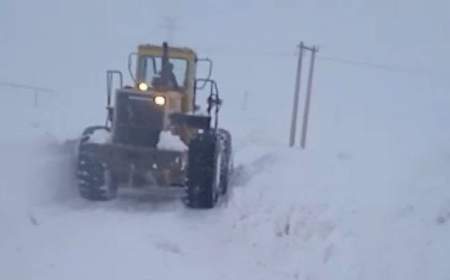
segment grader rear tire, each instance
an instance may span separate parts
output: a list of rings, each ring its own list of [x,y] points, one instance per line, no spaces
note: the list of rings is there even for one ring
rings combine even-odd
[[[198,135],[190,142],[189,149],[189,158],[187,174],[187,205],[192,208],[206,209],[213,208],[216,204],[220,193],[219,191],[220,171],[217,144],[217,138],[214,132],[210,131],[207,131]]]

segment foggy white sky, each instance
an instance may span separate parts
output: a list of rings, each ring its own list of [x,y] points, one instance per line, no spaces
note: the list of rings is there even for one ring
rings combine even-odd
[[[63,74],[60,69],[68,65],[70,75],[75,71],[87,72],[108,67],[118,67],[123,57],[139,42],[158,42],[166,38],[166,32],[161,28],[167,15],[176,18],[178,27],[175,32],[175,42],[219,53],[265,53],[262,51],[291,51],[299,40],[320,44],[323,54],[396,65],[410,69],[422,68],[429,69],[433,66],[444,70],[449,59],[446,53],[450,44],[448,12],[450,8],[448,1],[387,1],[288,1],[248,1],[139,1],[135,0],[127,1],[68,1],[45,0],[41,1],[2,0],[0,4],[0,40],[2,68],[0,73],[1,80],[15,80],[48,85],[64,78],[56,76]],[[239,58],[232,58],[236,64]]]

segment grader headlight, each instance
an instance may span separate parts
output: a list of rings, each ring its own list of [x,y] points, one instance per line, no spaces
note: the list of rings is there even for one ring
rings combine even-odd
[[[154,103],[160,106],[164,106],[166,103],[166,98],[163,96],[155,96],[154,99]]]
[[[147,91],[149,89],[149,85],[147,83],[143,82],[139,83],[138,86],[139,90],[143,91]]]

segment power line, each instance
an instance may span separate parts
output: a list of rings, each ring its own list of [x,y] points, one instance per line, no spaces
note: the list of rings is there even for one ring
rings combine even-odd
[[[52,89],[36,86],[28,84],[22,84],[10,82],[0,82],[0,87],[7,87],[17,89],[22,89],[31,91],[33,95],[33,107],[36,108],[39,106],[39,100],[42,93],[50,94],[54,94],[57,92]]]
[[[55,91],[53,89],[36,86],[28,84],[22,84],[10,82],[0,82],[0,86],[2,87],[6,87],[22,89],[36,91],[50,93],[55,93]]]
[[[374,63],[366,61],[361,61],[345,58],[326,56],[318,56],[318,59],[324,61],[335,62],[335,63],[348,65],[361,67],[372,68],[385,71],[394,72],[411,72],[411,71],[394,66],[391,65]]]
[[[318,60],[340,64],[353,66],[366,68],[370,68],[390,72],[401,72],[405,73],[410,72],[417,72],[403,68],[387,64],[370,62],[371,61],[355,60],[357,59],[339,57],[318,55],[317,58]],[[205,52],[212,54],[227,56],[242,57],[242,56],[247,57],[293,57],[296,55],[294,51],[290,52],[284,51],[264,50],[252,51],[245,50],[245,51],[236,50],[212,49],[205,49]]]

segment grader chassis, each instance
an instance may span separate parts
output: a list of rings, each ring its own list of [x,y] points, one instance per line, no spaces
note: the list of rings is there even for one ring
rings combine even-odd
[[[222,104],[216,82],[211,79],[212,61],[208,59],[199,59],[193,50],[186,48],[169,47],[165,42],[162,46],[152,45],[139,45],[137,53],[130,53],[128,67],[134,86],[123,86],[123,74],[119,71],[107,71],[107,117],[105,125],[87,127],[81,137],[78,153],[77,175],[80,195],[89,200],[109,200],[116,197],[119,187],[125,186],[136,187],[157,186],[162,189],[172,187],[181,188],[186,191],[185,201],[187,206],[195,208],[213,208],[221,196],[227,195],[229,176],[232,170],[232,140],[229,132],[219,127],[219,110]],[[200,107],[197,103],[199,92],[209,90],[206,112],[200,113]],[[208,78],[197,78],[197,66],[205,61],[209,65]],[[113,83],[119,84],[113,94]],[[133,72],[134,57],[136,67]]]

